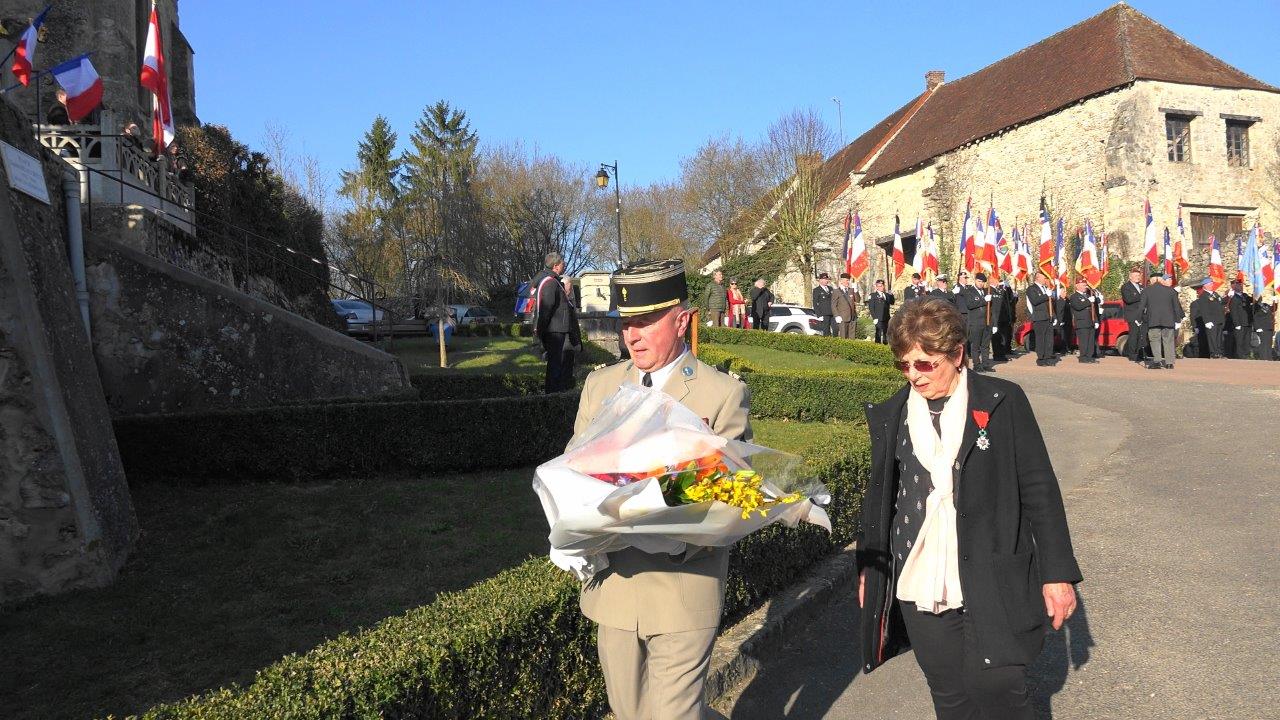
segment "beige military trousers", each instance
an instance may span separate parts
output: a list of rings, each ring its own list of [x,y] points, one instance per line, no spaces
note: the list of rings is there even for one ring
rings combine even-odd
[[[606,684],[609,703],[618,720],[702,720],[705,712],[704,689],[717,629],[712,628],[644,636],[633,630],[622,630],[599,625],[598,630],[598,651]]]

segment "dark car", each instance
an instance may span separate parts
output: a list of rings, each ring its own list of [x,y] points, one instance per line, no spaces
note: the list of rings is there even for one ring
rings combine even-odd
[[[1122,316],[1122,303],[1115,301],[1103,301],[1098,336],[1098,347],[1104,350],[1113,350],[1118,354],[1123,354],[1128,340],[1129,326]],[[1014,342],[1029,353],[1035,351],[1033,323],[1025,321],[1014,332]],[[1064,343],[1063,333],[1056,333],[1054,351],[1063,352],[1076,349],[1077,345],[1075,334],[1071,333]]]

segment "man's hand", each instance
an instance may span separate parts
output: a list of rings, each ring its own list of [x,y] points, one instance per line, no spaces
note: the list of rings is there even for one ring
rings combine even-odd
[[[1211,329],[1215,326],[1213,322],[1207,322],[1206,321],[1205,326],[1207,329]]]
[[[1073,585],[1069,583],[1047,583],[1042,586],[1047,616],[1052,618],[1052,626],[1054,630],[1059,630],[1065,622],[1074,612],[1077,606],[1077,599]]]
[[[1241,330],[1242,326],[1238,325],[1234,327],[1237,330]]]
[[[1100,324],[1095,322],[1094,324],[1094,328],[1097,329],[1101,328],[1100,327]]]
[[[843,319],[842,316],[835,316],[835,322],[839,323],[843,323]]]
[[[991,327],[992,334],[998,334],[998,330],[996,326]]]
[[[864,570],[859,574],[858,593],[858,603],[860,608],[864,606],[865,594],[865,576],[866,570]]]
[[[992,296],[990,294],[986,294],[985,296],[984,294],[984,301],[989,302],[992,300]]]
[[[1093,302],[1098,303],[1100,303],[1102,300],[1101,296],[1097,295],[1093,295]]]
[[[873,324],[878,325],[879,321],[878,318],[873,318]]]

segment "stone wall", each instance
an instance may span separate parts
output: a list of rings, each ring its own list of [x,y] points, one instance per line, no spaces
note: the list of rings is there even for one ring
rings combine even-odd
[[[393,356],[290,312],[117,243],[97,238],[86,241],[86,261],[91,298],[94,351],[108,404],[113,415],[238,407],[331,397],[365,396],[401,391],[410,387],[400,364]]]
[[[0,138],[43,162],[51,206],[9,189],[0,171],[0,319],[0,605],[32,596],[109,583],[126,559],[137,532],[137,525],[92,353],[76,301],[64,235],[65,213],[61,191],[62,163],[35,144],[26,117],[7,101],[0,101]]]
[[[1175,229],[1179,201],[1185,205],[1184,222],[1191,211],[1243,213],[1248,228],[1259,217],[1264,228],[1280,228],[1280,94],[1142,81],[1074,104],[1045,117],[945,154],[919,169],[861,187],[856,181],[827,207],[826,225],[831,228],[823,243],[829,248],[819,268],[837,272],[842,265],[840,221],[848,209],[858,209],[871,250],[871,270],[864,282],[885,275],[884,253],[874,243],[892,237],[894,213],[899,215],[904,230],[911,230],[918,215],[932,224],[941,241],[957,249],[966,198],[973,197],[973,211],[984,219],[993,200],[1006,233],[1030,223],[1037,239],[1040,193],[1046,195],[1055,217],[1064,216],[1069,233],[1091,218],[1096,228],[1107,230],[1114,250],[1131,260],[1142,256],[1143,198],[1149,195],[1157,224]],[[1203,112],[1192,124],[1193,154],[1191,163],[1170,163],[1167,156],[1163,108]],[[1227,165],[1224,114],[1262,117],[1250,130],[1251,167],[1238,169]],[[788,299],[805,297],[812,284],[793,270],[775,284]],[[1194,272],[1204,267],[1204,250],[1190,251]],[[1234,239],[1221,246],[1235,256]],[[908,271],[895,284],[899,289],[909,281]]]

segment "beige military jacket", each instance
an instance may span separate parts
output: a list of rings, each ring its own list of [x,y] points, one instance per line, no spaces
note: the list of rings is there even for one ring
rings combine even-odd
[[[643,636],[718,627],[722,612],[729,553],[728,548],[709,549],[699,548],[679,556],[655,555],[629,549],[609,554],[609,567],[586,584],[581,595],[581,610],[589,619],[608,627],[639,632]],[[749,391],[743,383],[687,354],[662,389],[704,419],[716,434],[732,439],[750,440]],[[603,403],[625,382],[638,382],[638,373],[630,360],[593,371],[585,382],[575,423],[575,435],[580,434],[595,417]]]

